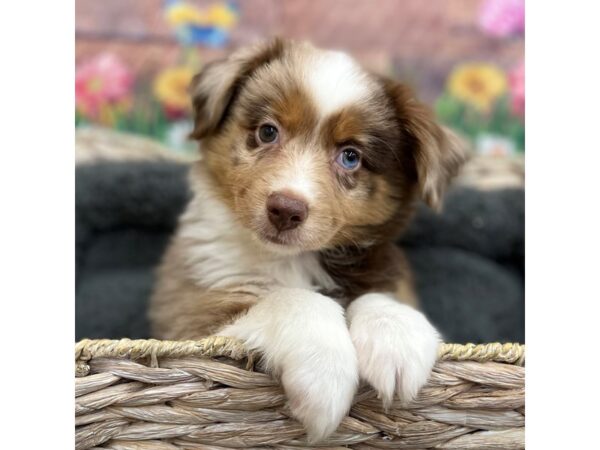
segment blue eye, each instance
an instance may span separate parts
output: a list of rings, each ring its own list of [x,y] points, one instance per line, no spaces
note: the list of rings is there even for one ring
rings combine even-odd
[[[354,170],[359,166],[360,162],[360,155],[358,151],[352,148],[344,148],[339,154],[336,159],[337,164],[343,168],[347,170]]]

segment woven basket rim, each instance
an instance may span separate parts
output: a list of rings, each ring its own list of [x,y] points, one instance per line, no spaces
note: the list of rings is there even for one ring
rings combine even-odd
[[[94,358],[124,358],[133,359],[150,358],[152,363],[157,362],[158,358],[209,357],[227,357],[231,359],[238,360],[246,358],[253,359],[253,353],[248,351],[241,340],[222,336],[210,336],[200,340],[171,341],[167,340],[147,339],[134,340],[125,338],[116,340],[106,339],[84,339],[76,343],[75,350],[76,374],[80,376],[87,374],[86,366],[88,361]],[[464,344],[448,343],[441,343],[438,352],[438,359],[442,361],[458,361],[497,362],[521,366],[525,365],[525,345],[517,343],[496,343],[477,344],[469,343]]]

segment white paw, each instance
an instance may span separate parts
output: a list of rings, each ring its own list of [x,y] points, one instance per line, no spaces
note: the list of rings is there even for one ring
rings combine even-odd
[[[293,416],[303,423],[307,431],[309,441],[314,443],[328,436],[336,430],[342,420],[349,412],[358,384],[358,370],[354,348],[335,349],[313,345],[307,345],[283,366],[281,374],[282,383],[289,400],[289,406]],[[352,344],[348,337],[348,344]]]
[[[350,304],[347,313],[351,337],[357,352],[360,376],[374,387],[386,407],[390,406],[395,393],[405,405],[413,400],[422,386],[426,383],[437,358],[437,353],[440,341],[439,335],[422,313],[383,294],[367,294],[360,297]]]
[[[355,349],[349,335],[342,307],[325,296],[306,290],[284,288],[271,293],[249,310],[247,314],[222,330],[217,334],[236,337],[245,341],[247,347],[261,352],[267,369],[280,377],[289,402],[290,413],[306,427],[309,441],[313,443],[329,436],[338,426],[349,410],[358,385],[358,366]]]

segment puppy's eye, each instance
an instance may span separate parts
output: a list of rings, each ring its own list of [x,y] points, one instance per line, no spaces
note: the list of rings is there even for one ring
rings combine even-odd
[[[356,149],[349,147],[343,149],[338,155],[336,159],[336,163],[344,169],[350,171],[355,170],[359,167],[361,159],[360,154]]]
[[[274,126],[270,124],[265,124],[260,126],[258,130],[258,138],[260,142],[267,144],[272,143],[276,141],[278,136],[278,129]]]

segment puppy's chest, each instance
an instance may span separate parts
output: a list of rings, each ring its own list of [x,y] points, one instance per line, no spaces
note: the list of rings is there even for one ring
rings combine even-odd
[[[268,289],[275,285],[321,291],[334,291],[337,285],[321,265],[317,253],[308,252],[299,255],[285,256],[268,254],[241,237],[222,237],[209,242],[198,241],[191,245],[187,246],[187,258],[191,276],[198,285],[210,289],[246,288],[248,290],[259,290]]]
[[[287,287],[292,287],[316,290],[328,289],[336,285],[321,265],[316,254],[309,253],[301,255],[263,262],[259,267],[259,271],[272,277],[277,283]]]

